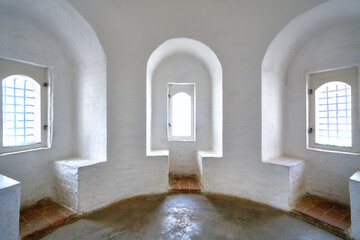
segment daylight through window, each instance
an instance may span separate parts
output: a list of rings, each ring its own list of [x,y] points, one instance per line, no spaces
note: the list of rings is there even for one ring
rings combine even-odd
[[[183,92],[182,92],[175,94],[172,99],[172,113],[171,111],[172,119],[172,135],[175,136],[184,136],[188,137],[191,136],[191,112],[192,114],[191,107],[191,97],[187,94]]]
[[[340,82],[329,82],[318,88],[315,93],[315,110],[316,120],[315,118],[316,126],[316,143],[320,144],[347,147],[352,147],[352,127],[351,108],[352,104],[351,99],[351,88],[348,84]]]
[[[2,95],[3,125],[3,147],[18,146],[33,144],[41,142],[41,116],[40,105],[41,101],[40,96],[40,85],[35,81],[29,77],[22,75],[13,75],[2,80]]]
[[[196,124],[195,115],[195,84],[191,83],[169,83],[168,86],[168,141],[195,141],[195,122]]]

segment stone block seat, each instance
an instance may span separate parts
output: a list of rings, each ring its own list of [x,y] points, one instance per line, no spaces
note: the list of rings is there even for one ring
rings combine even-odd
[[[0,239],[17,239],[19,236],[19,220],[20,198],[20,189],[21,187],[19,182],[6,176],[0,174],[0,207],[1,205],[0,212]]]

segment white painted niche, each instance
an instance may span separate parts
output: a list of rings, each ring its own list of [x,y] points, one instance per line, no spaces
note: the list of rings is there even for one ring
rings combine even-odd
[[[168,126],[167,130],[168,134],[168,141],[195,141],[196,137],[196,132],[195,130],[196,126],[196,122],[195,85],[194,83],[168,83]]]
[[[212,50],[202,43],[191,39],[178,38],[168,40],[162,44],[153,52],[148,61],[147,67],[146,92],[146,110],[146,156],[169,156],[169,171],[184,174],[195,174],[198,154],[208,157],[222,157],[222,116],[222,69],[218,59]]]

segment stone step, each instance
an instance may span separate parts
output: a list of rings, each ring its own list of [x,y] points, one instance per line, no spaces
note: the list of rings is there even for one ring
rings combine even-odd
[[[196,176],[176,176],[170,175],[169,180],[169,192],[173,192],[190,193],[197,193],[201,192],[201,186]]]

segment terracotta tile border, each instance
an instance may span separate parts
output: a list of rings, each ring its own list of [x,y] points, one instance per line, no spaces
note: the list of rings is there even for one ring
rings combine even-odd
[[[312,224],[322,228],[335,234],[346,239],[350,239],[349,234],[351,223],[350,212],[350,208],[349,206],[316,196],[309,194],[305,195],[293,205],[294,215]]]
[[[199,182],[196,176],[184,176],[170,175],[169,178],[169,192],[173,192],[190,193],[197,193],[201,192],[201,187]]]
[[[28,240],[29,239],[38,239],[53,231],[61,226],[72,222],[78,218],[78,215],[73,211],[59,204],[54,202],[50,199],[43,199],[38,202],[34,205],[20,211],[20,220],[19,224],[20,230],[20,239]]]

